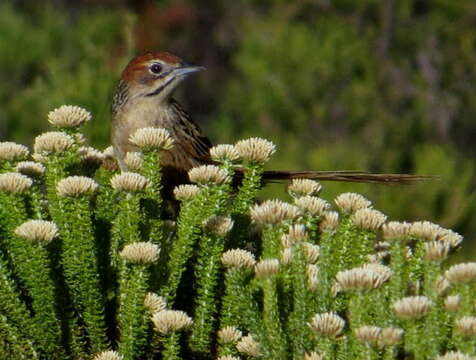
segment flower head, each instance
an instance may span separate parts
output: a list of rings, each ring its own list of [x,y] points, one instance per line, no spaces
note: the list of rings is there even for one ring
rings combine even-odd
[[[355,212],[351,217],[352,222],[358,227],[365,230],[372,231],[377,231],[385,222],[387,218],[384,214],[379,211],[372,209],[367,208],[363,208],[355,211]]]
[[[242,337],[242,333],[240,330],[233,326],[226,326],[218,331],[218,341],[223,344],[232,343],[238,342]]]
[[[222,264],[226,267],[240,268],[244,267],[245,268],[251,268],[255,266],[256,262],[254,255],[250,252],[242,249],[234,249],[226,251],[222,256],[221,259]]]
[[[259,355],[260,353],[260,348],[259,343],[255,340],[254,339],[252,335],[248,335],[243,337],[242,337],[240,341],[236,344],[236,348],[239,352],[249,356],[255,357]]]
[[[111,180],[111,184],[112,188],[119,191],[134,192],[141,192],[146,190],[150,185],[150,181],[145,177],[139,174],[131,172],[122,172],[124,173],[114,175]]]
[[[235,145],[235,147],[240,156],[240,158],[248,162],[253,163],[259,163],[261,164],[266,162],[269,160],[276,150],[275,145],[271,142],[267,140],[260,138],[252,138],[238,141]]]
[[[153,149],[162,150],[168,150],[172,149],[174,142],[170,134],[166,129],[160,128],[146,127],[148,128],[144,128],[138,129],[135,133],[130,136],[129,141],[137,146],[142,149],[147,150]]]
[[[50,111],[48,115],[48,119],[49,123],[55,126],[68,128],[71,127],[76,127],[81,125],[91,120],[91,113],[84,109],[78,106],[67,105],[63,105],[51,111]]]
[[[144,305],[152,314],[165,310],[167,306],[167,303],[165,298],[156,294],[152,292],[148,292],[145,297],[144,301]]]
[[[263,278],[271,276],[277,274],[279,270],[279,260],[277,259],[264,259],[266,260],[262,260],[255,265],[255,273],[258,278]]]
[[[299,198],[303,196],[310,196],[317,195],[321,191],[322,187],[319,183],[313,180],[307,179],[293,179],[289,185],[288,184],[287,190],[290,195],[295,198]]]
[[[336,205],[338,206],[340,210],[345,212],[352,213],[358,210],[371,207],[371,202],[367,199],[361,195],[356,193],[343,193],[338,196],[335,200]]]
[[[35,138],[34,147],[34,152],[39,154],[46,153],[58,153],[63,152],[70,149],[75,143],[75,141],[73,137],[63,132],[54,131],[52,132],[47,132],[40,135]]]
[[[58,228],[53,222],[41,220],[30,220],[25,222],[16,228],[14,232],[18,236],[34,242],[46,244],[50,243],[58,234]]]
[[[234,145],[226,144],[221,144],[216,146],[215,146],[210,149],[210,155],[212,159],[212,160],[223,163],[226,162],[231,162],[235,161],[239,158],[239,154],[237,150]]]
[[[201,165],[193,168],[188,172],[189,178],[191,182],[200,184],[204,185],[211,184],[221,184],[225,182],[229,179],[228,175],[226,171],[214,165]]]
[[[279,200],[267,200],[261,204],[257,204],[251,208],[251,217],[254,222],[260,224],[273,224],[275,225],[287,220],[291,220],[297,217],[300,213],[299,209],[294,206]]]
[[[325,336],[331,338],[335,338],[339,336],[342,332],[345,325],[345,321],[335,313],[324,313],[320,314],[316,314],[311,320],[308,325],[313,331],[322,336]]]
[[[137,242],[125,246],[123,250],[119,254],[121,258],[125,261],[129,263],[136,264],[149,264],[157,261],[159,257],[160,249],[158,245],[148,242]]]
[[[428,313],[431,308],[433,304],[431,300],[424,296],[411,296],[409,297],[405,297],[394,302],[393,305],[393,309],[397,317],[403,319],[416,319],[420,318],[424,316]]]
[[[0,161],[13,161],[24,160],[29,156],[29,151],[27,147],[23,145],[12,142],[0,142]]]
[[[21,161],[23,162],[19,162],[16,166],[16,171],[24,175],[32,177],[42,176],[45,172],[46,170],[45,166],[40,163],[31,161]]]
[[[123,356],[118,353],[118,352],[110,350],[109,350],[96,354],[93,359],[94,360],[123,360]]]
[[[445,273],[445,276],[449,281],[458,283],[459,282],[468,282],[474,280],[476,277],[476,262],[469,262],[465,263],[462,263],[451,266]]]
[[[153,321],[155,331],[165,335],[169,333],[189,329],[193,325],[193,321],[186,313],[182,311],[170,310],[165,310],[154,314],[152,317],[152,323]]]
[[[327,201],[320,198],[313,196],[305,195],[300,197],[295,200],[295,205],[302,210],[307,213],[313,216],[321,216],[330,210],[331,205]]]
[[[73,197],[93,194],[98,188],[98,184],[92,179],[87,177],[81,176],[71,176],[60,180],[57,184],[56,188],[57,194],[61,197]]]
[[[232,219],[230,217],[222,216],[213,216],[204,221],[204,225],[206,229],[217,236],[222,237],[226,236],[226,235],[232,228],[234,223]]]
[[[19,194],[23,193],[31,187],[33,183],[32,180],[24,175],[17,173],[5,173],[0,175],[0,191],[11,193],[15,193]]]
[[[176,199],[180,201],[187,201],[192,199],[198,195],[200,191],[200,189],[198,186],[190,184],[183,184],[174,188],[173,192]]]

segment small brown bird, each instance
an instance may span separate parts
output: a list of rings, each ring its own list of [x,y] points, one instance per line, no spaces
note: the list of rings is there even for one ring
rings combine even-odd
[[[126,153],[140,150],[129,141],[130,136],[138,129],[146,127],[155,127],[167,129],[174,140],[174,147],[163,154],[161,160],[165,185],[169,191],[176,185],[188,182],[188,170],[195,166],[212,163],[209,152],[212,144],[190,117],[172,97],[173,92],[177,87],[188,75],[203,70],[203,67],[188,64],[178,57],[166,52],[150,52],[134,58],[125,68],[115,94],[112,106],[112,123],[111,140],[121,170],[127,170],[124,160]],[[401,174],[376,174],[353,171],[267,171],[264,175],[264,181],[285,180],[296,178],[307,178],[319,180],[324,180],[394,184],[404,184],[429,178],[424,176]]]

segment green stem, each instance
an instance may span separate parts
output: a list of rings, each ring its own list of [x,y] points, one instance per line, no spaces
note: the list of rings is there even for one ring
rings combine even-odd
[[[194,325],[190,339],[190,346],[194,352],[207,353],[210,349],[217,310],[217,289],[220,266],[220,258],[224,248],[224,238],[211,234],[205,234],[201,239],[198,257],[198,261],[195,272],[197,275],[196,283],[197,289],[195,300]]]
[[[120,305],[118,317],[119,318],[120,340],[118,345],[119,351],[125,360],[141,359],[148,341],[147,332],[149,327],[148,320],[147,311],[144,305],[144,300],[148,288],[148,284],[150,276],[150,269],[142,265],[124,265],[120,283]]]
[[[85,323],[92,351],[97,352],[108,348],[109,342],[106,336],[105,312],[103,292],[98,273],[97,250],[92,225],[89,198],[85,196],[72,198],[61,198],[59,202],[60,216],[54,219],[59,226],[63,244],[62,258],[66,283],[71,292],[73,304]]]

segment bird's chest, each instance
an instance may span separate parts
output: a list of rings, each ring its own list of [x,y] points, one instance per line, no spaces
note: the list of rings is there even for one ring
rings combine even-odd
[[[143,102],[125,109],[116,115],[113,120],[114,122],[112,129],[112,142],[118,159],[122,169],[125,169],[124,160],[125,155],[129,152],[140,151],[140,149],[129,141],[130,136],[135,133],[138,129],[147,127],[162,128],[168,130],[171,136],[175,141],[175,145],[172,150],[161,153],[161,163],[165,166],[176,166],[184,161],[182,158],[184,155],[180,148],[181,139],[177,127],[177,121],[173,112],[169,107],[157,105],[156,103],[147,102]]]

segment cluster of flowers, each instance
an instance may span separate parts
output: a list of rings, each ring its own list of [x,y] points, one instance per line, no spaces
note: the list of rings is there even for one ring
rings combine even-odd
[[[161,197],[160,155],[175,145],[165,129],[146,128],[138,130],[129,140],[141,151],[128,153],[125,162],[130,172],[119,172],[112,150],[101,151],[85,146],[79,127],[92,118],[85,109],[65,105],[50,113],[47,119],[56,129],[36,137],[32,156],[25,146],[6,141],[0,145],[0,351],[15,358],[38,359],[92,358],[99,360],[215,358],[220,360],[257,359],[394,359],[401,358],[450,360],[471,359],[476,355],[476,320],[473,294],[476,282],[476,262],[446,266],[446,258],[461,246],[461,235],[426,221],[412,223],[387,221],[387,216],[373,208],[371,202],[357,193],[341,193],[332,204],[319,197],[322,185],[309,179],[293,179],[286,189],[292,201],[269,200],[256,204],[264,165],[276,150],[272,143],[257,137],[210,149],[215,164],[192,168],[188,175],[191,183],[176,187],[173,193],[181,208],[176,218],[166,220],[166,206]],[[232,178],[240,171],[241,184],[236,189]]]

